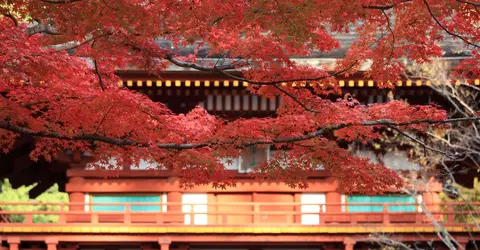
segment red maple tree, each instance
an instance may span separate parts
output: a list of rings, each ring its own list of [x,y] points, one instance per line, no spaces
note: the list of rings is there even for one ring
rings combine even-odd
[[[161,163],[160,167],[175,171],[186,185],[212,184],[221,187],[234,184],[217,158],[236,157],[249,146],[263,147],[271,145],[284,149],[282,155],[257,167],[254,173],[262,179],[282,180],[293,186],[304,186],[307,175],[320,163],[338,179],[343,192],[381,192],[402,186],[402,180],[391,170],[352,155],[337,145],[336,140],[366,140],[378,138],[377,129],[384,127],[421,132],[428,126],[448,123],[446,112],[434,106],[412,106],[400,100],[366,106],[354,104],[354,100],[327,101],[325,94],[341,92],[338,87],[330,84],[336,76],[347,76],[356,72],[366,63],[371,64],[365,74],[381,83],[398,79],[405,70],[401,60],[407,59],[421,64],[443,54],[437,42],[452,35],[474,49],[469,64],[461,64],[458,72],[462,74],[479,74],[477,45],[480,39],[478,3],[458,0],[437,2],[433,0],[340,0],[336,1],[260,0],[238,1],[200,0],[4,0],[0,8],[0,62],[1,66],[0,93],[0,141],[6,153],[19,135],[30,135],[37,138],[35,150],[29,155],[34,159],[41,157],[51,160],[59,151],[72,150],[93,153],[100,162],[107,164],[110,158],[115,157],[118,165],[138,164],[141,159]],[[279,94],[285,101],[274,118],[240,119],[228,122],[211,115],[199,106],[187,114],[173,114],[165,105],[151,101],[148,97],[117,85],[120,79],[115,75],[115,70],[130,67],[138,68],[157,75],[172,64],[182,67],[222,73],[235,79],[251,83],[248,88],[252,93],[271,98]],[[349,48],[345,57],[337,61],[334,68],[300,65],[291,59],[290,55],[307,56],[315,51],[328,52],[341,46],[333,35],[356,31],[358,37]],[[172,41],[175,47],[194,44],[195,54],[180,56],[175,49],[163,48],[154,42],[159,37]],[[210,46],[209,55],[221,55],[222,64],[198,60],[196,53],[205,45]],[[311,86],[307,88],[294,87],[300,82]],[[243,76],[231,75],[232,70],[240,71]]]

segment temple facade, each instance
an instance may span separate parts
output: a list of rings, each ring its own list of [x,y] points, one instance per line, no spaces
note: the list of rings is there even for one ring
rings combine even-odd
[[[255,165],[273,156],[273,148],[262,149],[252,148],[236,159],[224,159],[226,168],[237,180],[237,187],[222,190],[203,185],[184,190],[173,173],[153,169],[145,162],[136,167],[124,166],[112,177],[106,178],[106,172],[88,168],[92,156],[79,152],[67,152],[56,160],[58,164],[47,169],[59,180],[63,180],[60,186],[69,196],[69,204],[50,204],[57,208],[51,211],[34,211],[19,203],[4,203],[0,205],[22,205],[23,210],[0,210],[0,238],[2,250],[58,250],[113,250],[121,249],[136,250],[159,249],[163,250],[230,249],[244,250],[309,249],[379,249],[379,243],[386,238],[413,245],[448,249],[438,231],[447,230],[455,240],[458,249],[473,249],[473,239],[480,239],[479,227],[458,219],[470,210],[463,204],[442,204],[439,196],[443,187],[434,172],[421,176],[426,181],[411,194],[395,192],[378,195],[342,194],[337,191],[337,181],[320,166],[310,177],[308,189],[293,189],[280,182],[263,182],[254,180],[247,175]],[[217,74],[192,72],[168,72],[160,79],[138,71],[131,70],[118,73],[122,78],[121,85],[146,94],[153,100],[164,103],[175,112],[184,113],[198,105],[203,107],[210,113],[233,119],[240,117],[267,117],[273,115],[282,102],[280,98],[268,99],[250,94],[245,90],[249,83],[236,81]],[[402,80],[392,83],[397,86],[394,91],[376,88],[376,82],[357,76],[339,80],[335,83],[364,103],[377,103],[395,99],[405,99],[416,104],[441,101],[427,85],[434,83],[418,80]],[[407,155],[389,153],[382,156],[383,162],[399,172],[415,174],[421,167],[408,160]],[[33,169],[26,168],[1,170],[16,186],[27,183]],[[35,219],[38,214],[56,215],[53,221],[39,222]],[[354,153],[375,160],[375,155],[368,150],[360,149]],[[22,221],[10,221],[11,215],[22,215]],[[44,176],[44,186],[48,186],[51,176]],[[28,146],[19,146],[15,152],[23,152]],[[479,79],[472,83],[480,86]],[[445,227],[439,229],[437,222]]]

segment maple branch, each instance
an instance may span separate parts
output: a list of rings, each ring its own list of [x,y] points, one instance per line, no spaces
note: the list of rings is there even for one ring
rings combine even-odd
[[[52,100],[46,100],[44,101],[40,101],[29,103],[27,103],[21,107],[25,108],[30,108],[34,106],[43,104],[47,104],[52,102]],[[78,100],[81,98],[73,96],[68,96],[66,97],[58,97],[53,100],[54,101],[58,101],[62,99],[67,99]]]
[[[55,4],[60,4],[71,3],[79,1],[82,1],[80,0],[39,0],[46,3]]]
[[[441,23],[433,13],[431,9],[429,4],[428,4],[427,0],[423,0],[424,4],[425,4],[430,15],[434,20],[444,31],[450,35],[455,37],[458,38],[463,41],[467,44],[480,49],[480,46],[469,41],[467,39],[460,35],[450,31]]]
[[[90,42],[94,40],[102,37],[109,36],[113,34],[113,32],[110,32],[96,36],[92,36],[94,35],[91,33],[86,36],[84,40],[80,41],[72,41],[61,44],[46,46],[47,49],[53,49],[56,51],[71,50]]]
[[[392,59],[395,47],[395,43],[396,39],[395,40],[395,35],[391,26],[390,19],[385,10],[381,10],[381,11],[385,17],[387,22],[387,26],[391,34],[392,38],[392,46],[388,60],[387,66],[389,63],[390,65],[390,63]]]
[[[456,0],[457,2],[462,3],[473,5],[476,7],[480,7],[480,3],[470,2],[472,1],[460,0]]]
[[[95,73],[97,75],[100,87],[102,91],[105,91],[105,88],[99,67],[99,66],[96,59],[94,58],[93,57],[93,61]],[[91,47],[94,48],[94,47],[96,40],[94,39]]]
[[[231,64],[222,66],[218,66],[210,67],[201,65],[194,63],[190,63],[182,61],[179,60],[175,58],[173,54],[169,53],[163,58],[165,59],[180,67],[187,68],[191,68],[196,69],[202,71],[209,71],[226,70],[235,69],[235,64]]]
[[[348,67],[339,71],[324,76],[313,78],[295,78],[291,79],[279,80],[266,82],[247,80],[249,79],[233,75],[223,70],[217,70],[220,72],[236,80],[243,81],[253,84],[262,85],[273,85],[280,84],[285,82],[306,81],[317,81],[331,77],[335,77],[344,73],[353,68],[359,61],[357,60],[354,62]]]
[[[39,23],[35,25],[27,28],[25,31],[26,34],[30,36],[41,33],[52,35],[58,35],[62,34],[55,29],[55,28],[50,25],[46,24]]]
[[[10,13],[2,13],[0,14],[10,19],[14,22],[15,26],[18,26],[19,25],[18,21],[15,17],[15,16]]]
[[[306,110],[313,113],[319,113],[319,111],[315,110],[312,109],[308,107],[299,100],[294,96],[280,87],[276,85],[273,85],[276,89],[280,91],[289,97],[301,106]]]
[[[399,4],[392,4],[390,5],[383,5],[385,6],[379,5],[362,5],[362,8],[366,9],[370,9],[387,10],[393,8]],[[400,4],[403,3],[411,2],[413,0],[405,0],[400,3]]]
[[[97,60],[94,59],[93,61],[94,65],[95,73],[98,77],[100,87],[102,91],[105,91],[105,85],[104,87],[103,79],[101,75],[97,61]]]
[[[11,124],[6,121],[0,121],[0,128],[16,133],[38,137],[59,139],[63,140],[78,141],[101,142],[122,147],[124,146],[147,147],[155,147],[163,149],[172,149],[181,150],[207,147],[213,144],[218,145],[230,145],[234,144],[234,141],[219,142],[220,141],[208,141],[196,143],[160,143],[152,144],[126,139],[121,139],[95,135],[96,134],[85,134],[73,136],[68,136],[62,135],[56,132],[48,131],[37,131]],[[348,123],[333,125],[321,128],[316,131],[299,136],[279,138],[275,138],[268,140],[256,140],[236,145],[241,148],[257,145],[266,145],[282,143],[290,143],[312,139],[325,134],[331,131],[354,126],[393,126],[398,127],[419,124],[440,124],[453,123],[465,121],[471,121],[480,122],[480,117],[468,117],[464,118],[460,118],[441,120],[417,120],[406,122],[397,123],[386,119],[367,121],[356,123]]]

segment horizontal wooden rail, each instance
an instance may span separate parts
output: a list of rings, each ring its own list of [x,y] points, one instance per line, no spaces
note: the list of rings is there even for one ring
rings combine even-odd
[[[174,202],[163,203],[159,202],[105,203],[69,203],[9,202],[0,204],[0,224],[20,224],[24,225],[53,224],[78,224],[95,226],[104,223],[114,223],[124,225],[162,225],[177,226],[186,224],[195,225],[221,226],[226,225],[253,226],[271,224],[288,226],[295,225],[316,225],[327,226],[343,224],[348,226],[371,225],[388,226],[394,224],[417,226],[432,226],[432,218],[446,225],[463,225],[480,220],[480,202],[468,203],[463,202],[418,204],[412,203],[390,203],[308,204],[281,202],[244,202],[197,204],[190,204]]]

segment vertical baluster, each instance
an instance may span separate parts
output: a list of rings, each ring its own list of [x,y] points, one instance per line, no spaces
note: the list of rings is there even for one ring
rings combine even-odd
[[[64,223],[66,222],[65,215],[65,205],[63,202],[60,206],[59,217],[59,223]]]
[[[454,209],[453,204],[447,204],[447,224],[451,225],[455,223],[454,220]]]
[[[27,212],[27,214],[25,214],[25,219],[24,223],[28,224],[32,224],[33,222],[33,214],[31,212]]]
[[[388,210],[388,204],[383,204],[383,223],[384,225],[388,225],[390,224]]]
[[[98,213],[92,211],[91,214],[91,223],[96,224],[100,223],[99,222],[99,217]]]
[[[195,223],[195,216],[194,209],[194,205],[190,205],[190,225],[194,225]]]
[[[260,223],[259,222],[260,220],[259,215],[260,209],[258,204],[254,204],[254,224]]]
[[[324,214],[326,213],[323,212],[324,207],[323,206],[325,205],[319,205],[320,209],[319,210],[319,225],[323,225],[325,222]]]
[[[131,224],[131,213],[130,204],[126,203],[128,204],[125,204],[124,222],[126,224]]]

